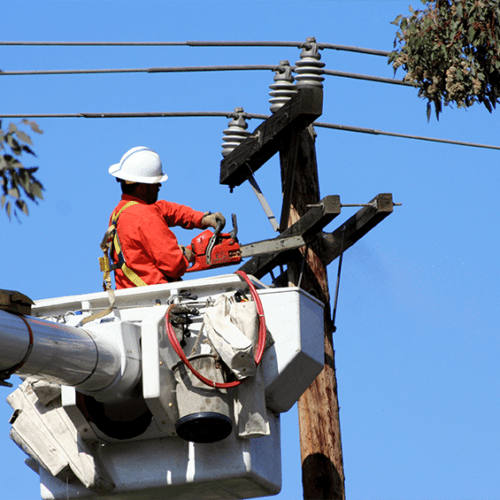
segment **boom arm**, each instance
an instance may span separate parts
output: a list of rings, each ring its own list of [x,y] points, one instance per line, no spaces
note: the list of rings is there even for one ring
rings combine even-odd
[[[77,386],[79,390],[90,391],[98,391],[110,386],[120,373],[121,363],[121,354],[115,342],[105,335],[97,336],[83,329],[27,316],[23,316],[0,310],[0,381],[6,379],[13,373],[21,375],[39,375],[52,382],[72,386]]]

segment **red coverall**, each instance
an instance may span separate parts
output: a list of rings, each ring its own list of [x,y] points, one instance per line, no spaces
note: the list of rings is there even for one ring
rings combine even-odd
[[[128,201],[135,201],[139,203],[127,208],[120,214],[117,225],[117,231],[121,247],[127,266],[149,285],[165,283],[175,280],[184,274],[189,264],[178,245],[177,239],[169,227],[180,226],[187,229],[202,228],[201,223],[204,213],[192,209],[186,206],[162,200],[149,204],[131,195],[123,194],[120,202],[113,213],[117,213]],[[116,289],[128,288],[136,286],[123,274],[121,269],[115,269],[115,276]],[[117,262],[116,255],[113,248],[112,256],[113,264]]]

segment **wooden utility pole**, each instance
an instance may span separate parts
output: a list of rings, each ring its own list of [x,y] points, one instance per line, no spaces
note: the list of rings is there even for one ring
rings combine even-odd
[[[287,266],[281,276],[272,279],[279,286],[299,286],[324,303],[324,340],[325,356],[324,369],[298,402],[304,499],[309,500],[345,500],[344,478],[333,342],[333,329],[326,266],[373,228],[393,211],[392,195],[387,193],[378,195],[334,231],[326,234],[321,230],[341,213],[340,196],[330,195],[320,199],[315,147],[315,134],[312,124],[322,113],[323,90],[318,77],[319,58],[315,45],[306,45],[301,55],[302,62],[313,65],[304,72],[313,81],[306,85],[303,80],[297,93],[260,125],[233,150],[227,154],[221,163],[220,182],[233,188],[245,182],[275,154],[279,152],[280,157],[283,203],[280,221],[280,237],[296,235],[302,236],[307,245],[303,249],[253,257],[239,268],[259,279],[279,266]]]
[[[290,286],[299,286],[312,295],[317,297],[325,304],[324,315],[325,366],[322,372],[301,397],[298,404],[304,499],[345,499],[343,464],[333,342],[333,326],[330,313],[330,301],[326,268],[323,262],[322,247],[318,239],[310,244],[303,254],[297,252],[287,261],[288,281]],[[280,150],[280,159],[283,191],[290,194],[284,200],[282,214],[288,214],[287,226],[297,222],[308,210],[307,205],[318,204],[320,197],[317,166],[314,143],[316,138],[312,125],[304,130],[293,132],[282,144]]]

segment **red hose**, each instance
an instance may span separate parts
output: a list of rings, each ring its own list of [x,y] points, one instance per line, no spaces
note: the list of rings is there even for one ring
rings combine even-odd
[[[238,380],[232,382],[220,383],[208,379],[202,375],[191,365],[177,339],[174,331],[169,319],[169,314],[171,310],[176,305],[171,305],[166,312],[166,328],[168,337],[175,351],[183,362],[188,368],[197,378],[208,386],[220,389],[224,389],[234,387],[239,385],[246,379]],[[263,307],[259,296],[254,286],[251,282],[246,273],[242,271],[235,272],[248,284],[252,297],[256,304],[257,312],[259,316],[259,336],[256,351],[254,357],[257,366],[260,362],[264,352],[266,341],[266,327]]]

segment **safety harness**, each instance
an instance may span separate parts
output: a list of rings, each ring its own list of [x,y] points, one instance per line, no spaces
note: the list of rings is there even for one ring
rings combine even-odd
[[[147,283],[142,280],[134,271],[127,266],[118,236],[117,227],[118,218],[124,210],[139,203],[135,201],[129,201],[117,212],[113,212],[111,219],[111,224],[105,234],[100,246],[104,254],[99,260],[101,270],[104,274],[103,279],[103,285],[105,290],[111,289],[111,279],[110,272],[120,268],[125,276],[136,286],[147,286]],[[113,247],[117,257],[117,264],[111,264],[111,253]]]
[[[137,201],[128,201],[118,212],[114,211],[111,218],[111,223],[106,232],[100,245],[100,247],[104,254],[99,260],[100,269],[103,274],[103,289],[108,292],[110,306],[106,309],[83,319],[80,324],[82,325],[88,322],[105,316],[112,312],[115,301],[115,294],[112,288],[111,277],[111,272],[117,269],[121,269],[125,276],[136,286],[147,286],[147,283],[142,280],[134,271],[127,266],[118,236],[117,227],[118,218],[124,210],[138,203]],[[117,257],[117,264],[111,264],[111,255],[113,247]]]

